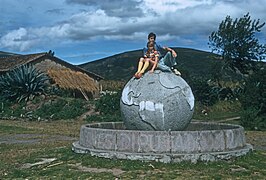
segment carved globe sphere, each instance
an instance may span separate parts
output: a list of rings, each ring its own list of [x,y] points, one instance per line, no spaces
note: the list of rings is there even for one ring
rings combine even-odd
[[[178,76],[171,72],[164,72],[157,70],[153,73],[145,73],[140,79],[132,78],[129,81],[125,86],[122,92],[120,103],[122,118],[127,129],[136,130],[145,130],[166,131],[170,130],[174,131],[178,130],[182,130],[186,128],[190,122],[192,118],[194,110],[194,97],[191,88],[181,76]]]

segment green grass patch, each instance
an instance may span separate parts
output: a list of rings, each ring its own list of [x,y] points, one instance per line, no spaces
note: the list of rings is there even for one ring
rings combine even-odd
[[[38,109],[32,114],[37,117],[41,117],[45,119],[51,119],[55,120],[64,119],[71,119],[75,118],[80,115],[87,111],[86,110],[86,109],[82,107],[85,105],[86,101],[79,99],[70,99],[72,100],[66,99],[58,99],[55,101],[50,101],[50,102],[45,104]]]
[[[34,131],[31,129],[26,128],[22,127],[11,126],[7,125],[2,125],[1,124],[0,129],[1,134],[8,133],[18,133],[16,134],[23,133],[29,133]]]
[[[98,122],[117,122],[122,121],[122,119],[120,115],[111,115],[105,114],[107,115],[95,115],[87,116],[85,120],[85,121],[89,123]]]
[[[195,164],[187,162],[167,164],[156,162],[148,162],[101,158],[97,157],[93,157],[87,154],[76,154],[71,149],[72,142],[68,141],[41,141],[41,142],[30,144],[0,144],[0,175],[1,179],[114,179],[117,177],[121,179],[263,179],[266,175],[265,166],[266,168],[266,151],[255,151],[245,156],[226,161],[210,162],[199,162]],[[37,133],[39,128],[49,124],[46,128],[53,127],[57,127],[57,121],[47,123],[41,122],[40,123],[34,122],[19,122],[21,126],[26,123],[36,124],[36,129],[32,124],[30,128]],[[12,135],[17,134],[11,130],[17,127],[10,124],[17,124],[13,121],[2,121],[3,126],[1,130],[4,129]],[[255,132],[247,132],[248,137],[250,137],[263,140],[266,132]],[[60,127],[69,128],[69,123],[61,120]],[[55,158],[53,161],[42,164],[37,164],[45,159],[50,159]],[[25,134],[30,130],[26,128],[20,128],[19,133]],[[67,135],[69,131],[60,130]],[[57,131],[52,131],[51,133],[57,134]],[[28,164],[32,164],[29,168]]]
[[[239,101],[218,101],[217,103],[212,106],[208,107],[204,106],[197,102],[196,101],[195,109],[193,117],[194,119],[210,121],[214,120],[221,120],[234,117],[237,117],[241,115],[241,105]]]
[[[182,178],[194,179],[198,178],[209,179],[226,179],[231,178],[236,179],[238,178],[243,179],[263,179],[266,174],[265,170],[266,162],[265,152],[260,151],[251,153],[246,156],[228,161],[211,162],[207,163],[201,162],[194,164],[188,162],[169,164],[154,162],[147,162],[123,160],[115,160],[93,157],[87,154],[77,154],[71,151],[70,146],[61,148],[53,149],[44,148],[35,153],[32,153],[30,157],[20,158],[15,167],[13,164],[6,164],[0,163],[0,167],[5,178],[26,178],[30,179],[41,178],[41,179],[46,178],[79,179],[85,178],[98,179],[113,179],[116,177],[114,169],[118,169],[123,172],[117,176],[122,179],[142,178],[149,179],[174,179],[179,177]],[[50,163],[38,165],[28,168],[23,168],[23,164],[39,162],[43,158],[56,158],[56,160]]]
[[[63,98],[55,96],[45,98],[37,97],[31,101],[25,102],[24,101],[19,103],[6,101],[0,101],[0,118],[7,119],[19,119],[40,120],[47,120],[74,119],[86,112],[91,102],[88,102],[82,99],[68,98]]]

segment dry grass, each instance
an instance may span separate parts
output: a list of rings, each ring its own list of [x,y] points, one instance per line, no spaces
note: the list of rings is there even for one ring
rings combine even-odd
[[[124,160],[113,160],[94,157],[87,155],[76,154],[71,151],[71,145],[73,141],[65,140],[59,140],[49,141],[49,137],[56,135],[60,135],[78,138],[80,126],[86,123],[82,120],[76,121],[31,122],[27,121],[22,121],[0,120],[0,138],[7,135],[12,137],[18,134],[34,134],[43,135],[42,139],[36,143],[25,144],[21,143],[16,144],[0,143],[0,179],[116,179],[114,178],[123,179],[264,179],[266,176],[266,150],[262,149],[254,152],[246,156],[228,161],[215,162],[211,163],[200,163],[194,164],[188,163],[170,164],[166,164],[154,162],[128,161]],[[266,147],[265,141],[266,137],[266,132],[261,132],[247,131],[247,141],[258,147]],[[52,161],[43,162],[52,158]]]
[[[100,83],[102,87],[102,90],[119,90],[123,89],[124,85],[125,87],[126,82],[124,81],[108,80],[101,80]]]
[[[12,126],[14,129],[13,128],[14,132],[16,128],[25,128],[29,130],[31,130],[32,133],[47,134],[51,134],[64,135],[74,137],[78,137],[79,135],[79,130],[81,125],[87,123],[81,120],[73,121],[67,121],[65,120],[59,121],[16,121],[4,120],[0,120],[0,125],[3,126]]]
[[[82,90],[85,92],[90,92],[95,93],[99,91],[99,87],[95,80],[83,73],[74,71],[68,69],[60,70],[56,70],[50,69],[49,71],[48,69],[48,74],[60,88],[66,89],[77,90]]]

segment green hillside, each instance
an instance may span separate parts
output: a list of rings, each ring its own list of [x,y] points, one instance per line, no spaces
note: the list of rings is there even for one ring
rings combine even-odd
[[[6,52],[0,51],[0,58],[3,57],[15,55],[17,55],[17,54]]]
[[[105,58],[97,60],[92,62],[86,63],[79,65],[81,67],[89,71],[93,72],[102,76],[106,79],[115,80],[124,80],[126,81],[132,77],[136,71],[139,59],[142,55],[142,50],[132,51],[126,52]],[[193,49],[183,48],[173,48],[178,54],[178,65],[181,72],[185,72],[191,76],[202,76],[209,77],[213,69],[212,67],[215,62],[217,62],[214,57],[213,53]]]

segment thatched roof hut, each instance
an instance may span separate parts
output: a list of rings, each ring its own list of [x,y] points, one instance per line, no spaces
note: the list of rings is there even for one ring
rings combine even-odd
[[[73,90],[80,91],[85,98],[88,99],[88,95],[96,98],[99,94],[100,88],[99,81],[104,78],[96,74],[85,70],[79,67],[66,62],[54,56],[49,53],[38,53],[36,54],[20,55],[16,55],[4,57],[0,57],[0,74],[3,74],[20,66],[27,64],[31,64],[46,74],[51,78],[53,84],[57,84],[60,88]]]
[[[65,89],[79,90],[85,97],[86,92],[91,94],[93,96],[99,93],[99,85],[94,82],[95,80],[85,74],[81,72],[74,71],[68,70],[70,69],[58,70],[51,69],[49,70],[48,71],[48,76],[53,79],[54,83],[60,87],[60,88]]]

